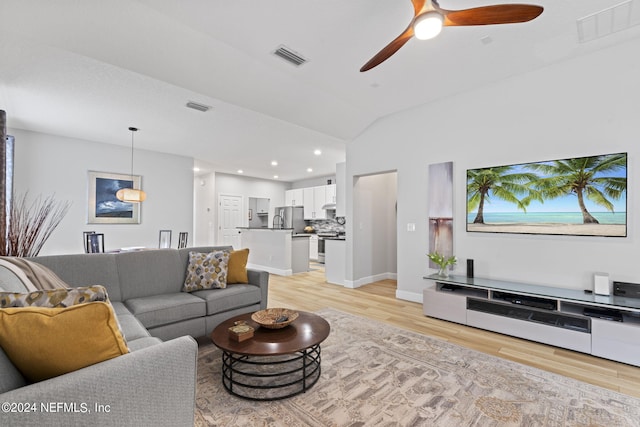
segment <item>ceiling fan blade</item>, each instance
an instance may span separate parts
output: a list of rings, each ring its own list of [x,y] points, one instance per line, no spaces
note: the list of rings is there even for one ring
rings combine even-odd
[[[369,70],[375,67],[380,64],[386,60],[394,54],[408,41],[413,37],[414,33],[413,26],[409,25],[406,30],[390,43],[386,46],[365,64],[360,70],[360,72],[364,72]]]
[[[496,5],[480,7],[462,10],[451,11],[442,9],[438,9],[444,16],[444,26],[462,26],[485,25],[519,23],[530,21],[539,16],[544,10],[542,6],[519,4],[509,4],[507,5]]]

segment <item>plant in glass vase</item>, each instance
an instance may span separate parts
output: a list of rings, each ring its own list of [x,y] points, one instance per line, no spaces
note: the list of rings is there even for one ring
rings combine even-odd
[[[457,260],[456,256],[451,256],[447,257],[437,252],[432,252],[427,255],[431,261],[438,265],[439,267],[438,275],[442,277],[448,277],[448,267],[456,264]]]

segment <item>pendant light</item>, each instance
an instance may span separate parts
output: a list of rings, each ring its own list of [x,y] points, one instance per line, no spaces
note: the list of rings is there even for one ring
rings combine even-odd
[[[123,188],[118,190],[116,194],[116,198],[121,201],[131,203],[138,203],[144,201],[146,198],[146,193],[140,189],[128,188]],[[138,131],[138,129],[134,127],[128,127],[129,131],[131,131],[131,175],[132,187],[134,182],[133,178],[134,140],[134,133]]]

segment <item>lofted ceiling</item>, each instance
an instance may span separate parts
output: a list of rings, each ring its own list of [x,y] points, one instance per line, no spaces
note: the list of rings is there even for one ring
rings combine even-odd
[[[358,72],[361,66],[406,28],[414,13],[410,0],[277,0],[271,1],[191,0],[1,0],[0,5],[0,108],[6,110],[9,127],[126,146],[130,144],[129,126],[139,127],[135,147],[193,157],[205,169],[234,174],[241,168],[246,176],[293,181],[335,173],[335,164],[345,160],[345,146],[379,118],[640,36],[640,0],[547,0],[517,1],[544,6],[544,14],[530,23],[476,27],[445,27],[438,38],[427,41],[411,40],[386,62],[365,73]],[[441,0],[440,7],[453,10],[514,1]],[[309,60],[298,68],[271,53],[282,44]],[[188,100],[213,107],[205,113],[185,108]]]

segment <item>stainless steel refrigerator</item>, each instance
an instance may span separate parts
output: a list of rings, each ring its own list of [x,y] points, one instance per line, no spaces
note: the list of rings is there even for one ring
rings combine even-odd
[[[303,233],[305,225],[304,219],[304,208],[301,206],[287,206],[283,207],[275,207],[275,215],[273,225],[274,228],[292,228],[294,234],[299,233]],[[280,222],[278,219],[278,214],[282,219]]]

